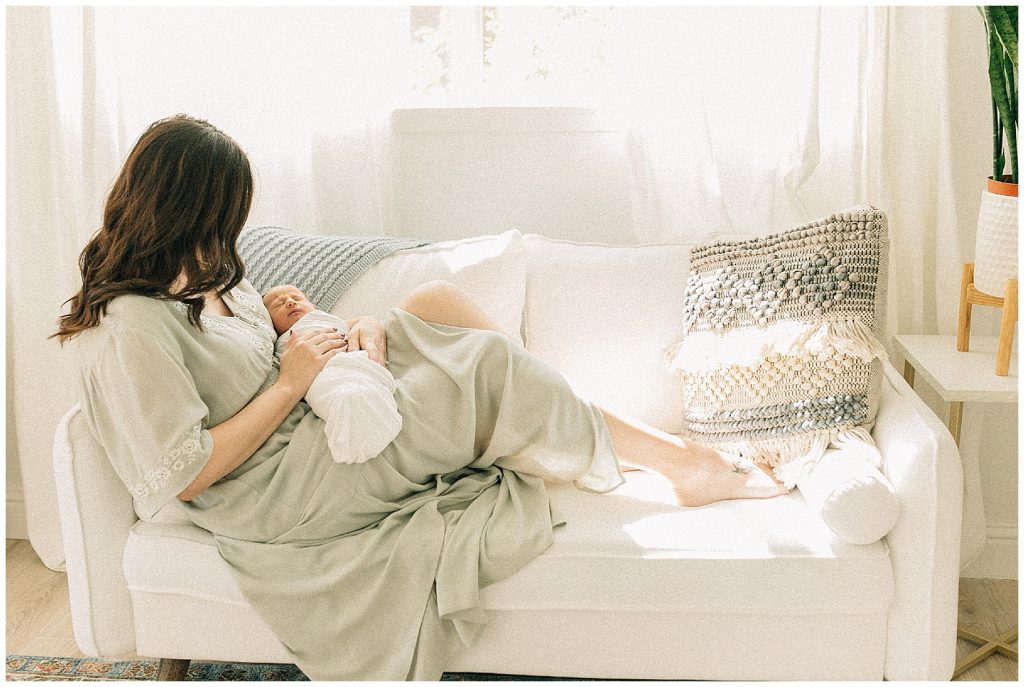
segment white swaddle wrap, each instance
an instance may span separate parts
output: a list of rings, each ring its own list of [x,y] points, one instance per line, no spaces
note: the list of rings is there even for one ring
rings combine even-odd
[[[379,454],[398,435],[403,423],[393,394],[396,387],[395,379],[385,367],[371,360],[365,351],[337,353],[315,378],[305,397],[312,411],[325,422],[327,442],[336,463],[362,463]],[[320,310],[315,310],[301,317],[289,330],[281,335],[276,343],[279,354],[293,333],[300,335],[323,328],[332,327],[347,334],[349,329],[343,319]]]

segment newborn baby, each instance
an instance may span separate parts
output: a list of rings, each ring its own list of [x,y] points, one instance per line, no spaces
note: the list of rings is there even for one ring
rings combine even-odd
[[[361,463],[379,454],[399,433],[403,423],[393,393],[396,387],[395,379],[385,367],[371,360],[365,350],[336,353],[315,378],[305,397],[312,411],[324,421],[329,447],[336,463]],[[279,357],[290,337],[325,328],[333,328],[347,335],[348,327],[344,320],[314,307],[299,289],[291,285],[280,285],[270,289],[263,298],[278,336],[276,352]]]

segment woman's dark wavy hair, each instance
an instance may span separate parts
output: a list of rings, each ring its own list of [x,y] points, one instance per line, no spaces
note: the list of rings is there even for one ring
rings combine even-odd
[[[154,122],[139,138],[111,189],[104,208],[103,226],[90,240],[78,258],[83,288],[64,304],[71,303],[70,312],[60,317],[56,337],[61,344],[99,323],[111,300],[123,294],[139,294],[165,300],[176,300],[187,304],[189,321],[202,330],[200,317],[205,303],[204,293],[216,289],[221,296],[241,282],[245,270],[235,244],[250,211],[253,194],[253,177],[249,160],[237,143],[208,122],[183,114]],[[187,287],[173,295],[169,289],[183,271],[188,276]]]

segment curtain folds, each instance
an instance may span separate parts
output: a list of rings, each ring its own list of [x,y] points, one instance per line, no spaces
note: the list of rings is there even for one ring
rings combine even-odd
[[[568,105],[598,108],[619,125],[625,139],[634,232],[640,241],[698,239],[711,233],[769,233],[866,201],[889,213],[892,251],[887,332],[952,333],[955,327],[959,264],[971,255],[981,184],[988,172],[990,129],[984,29],[973,7],[596,8],[473,7],[141,8],[19,7],[7,9],[7,342],[8,480],[21,478],[32,545],[48,567],[59,568],[63,558],[50,464],[52,430],[74,401],[73,360],[46,336],[53,331],[62,302],[78,288],[77,255],[100,221],[104,196],[129,149],[149,122],[181,111],[208,119],[236,139],[250,155],[258,178],[251,223],[285,225],[303,232],[400,236],[393,190],[400,179],[392,158],[390,114],[395,107]],[[979,312],[975,328],[996,327]]]
[[[79,199],[74,187],[66,188],[65,183],[82,183],[81,166],[76,164],[73,142],[59,115],[51,17],[47,7],[7,13],[7,111],[6,298],[7,478],[22,478],[28,534],[37,553],[46,566],[57,569],[63,564],[63,550],[57,517],[49,438],[60,416],[59,406],[70,407],[65,381],[73,369],[66,351],[47,339],[71,283],[77,240],[74,229]]]

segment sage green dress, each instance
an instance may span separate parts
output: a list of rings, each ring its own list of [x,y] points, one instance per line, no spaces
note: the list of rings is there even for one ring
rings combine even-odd
[[[516,572],[550,545],[557,518],[551,511],[543,479],[572,480],[582,489],[604,492],[623,482],[599,409],[574,395],[561,375],[496,333],[427,323],[397,308],[385,318],[390,370],[395,377],[403,430],[381,454],[362,464],[335,464],[327,446],[324,423],[301,401],[252,457],[189,503],[175,500],[208,461],[213,443],[208,429],[229,419],[276,380],[275,335],[259,295],[246,280],[224,297],[234,316],[203,315],[203,332],[189,323],[183,305],[141,296],[122,296],[111,302],[101,324],[78,337],[82,409],[89,425],[132,495],[139,518],[151,519],[164,507],[182,510],[197,525],[210,531],[246,597],[311,679],[438,679],[454,651],[470,643],[487,619],[479,604],[479,589]]]

